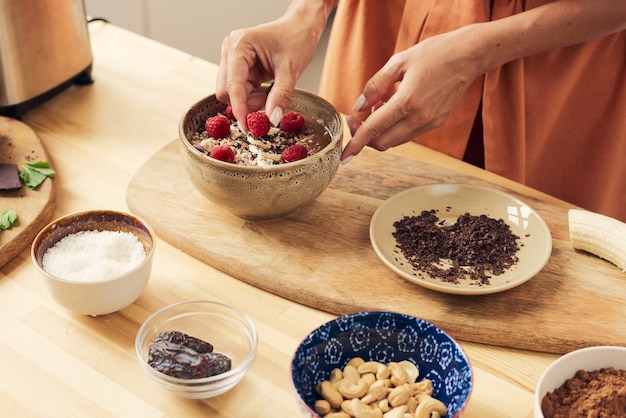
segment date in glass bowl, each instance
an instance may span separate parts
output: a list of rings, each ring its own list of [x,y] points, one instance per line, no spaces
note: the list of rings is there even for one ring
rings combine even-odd
[[[135,343],[136,353],[140,364],[147,376],[164,388],[177,396],[194,399],[203,399],[218,396],[232,389],[244,376],[254,364],[258,342],[258,334],[252,321],[245,313],[234,307],[215,301],[198,300],[182,302],[167,306],[157,311],[147,318],[138,331]],[[231,359],[231,369],[223,373],[203,378],[189,379],[170,376],[155,369],[148,362],[150,347],[157,335],[169,331],[177,331],[212,344],[215,351],[227,356]]]

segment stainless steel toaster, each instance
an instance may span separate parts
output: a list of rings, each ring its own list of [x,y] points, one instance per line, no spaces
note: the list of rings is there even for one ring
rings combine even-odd
[[[0,115],[19,118],[28,110],[74,83],[90,83],[93,58],[87,24],[85,8],[83,0],[0,0]]]

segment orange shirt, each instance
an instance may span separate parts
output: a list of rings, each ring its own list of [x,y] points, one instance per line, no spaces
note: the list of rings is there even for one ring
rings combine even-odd
[[[474,81],[444,126],[420,136],[415,141],[457,158],[462,158],[481,102],[486,169],[587,209],[605,214],[626,222],[626,73],[626,30],[585,43],[559,49],[507,63]],[[337,9],[329,42],[319,94],[328,99],[343,113],[352,114],[351,108],[367,80],[380,68],[395,51],[403,50],[428,37],[474,23],[498,19],[538,6],[547,0],[529,0],[495,1],[492,11],[488,0],[478,2],[463,0],[397,0],[375,1],[341,0]]]

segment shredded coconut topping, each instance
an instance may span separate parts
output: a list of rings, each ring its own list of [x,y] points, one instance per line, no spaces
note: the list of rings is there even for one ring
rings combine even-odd
[[[129,232],[105,231],[92,230],[79,232],[66,236],[45,252],[42,261],[42,266],[44,270],[53,275],[67,280],[79,282],[93,282],[110,280],[136,267],[147,256],[142,244],[136,236]]]

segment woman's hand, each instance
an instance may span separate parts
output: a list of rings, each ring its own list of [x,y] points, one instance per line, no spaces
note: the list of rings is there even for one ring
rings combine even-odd
[[[363,123],[355,118],[347,119],[353,136],[343,151],[342,161],[346,162],[368,145],[378,150],[384,150],[408,141],[443,124],[470,84],[480,75],[511,61],[557,48],[573,45],[626,29],[626,8],[623,0],[556,0],[505,18],[471,25],[421,41],[416,45],[393,56],[381,70],[366,85],[362,95],[355,104],[355,111],[378,107]],[[397,91],[384,106],[379,106],[383,95],[391,90],[398,81]]]
[[[355,104],[354,111],[372,110],[371,115],[363,122],[352,116],[348,117],[348,125],[353,136],[343,151],[342,160],[346,162],[366,146],[382,151],[394,146],[407,142],[432,129],[442,126],[471,83],[480,73],[473,57],[469,52],[458,47],[460,33],[451,32],[427,39],[408,49],[394,55],[388,61],[367,83],[361,96]],[[380,102],[387,92],[392,90],[397,82],[397,90],[386,103]]]
[[[251,28],[234,31],[224,39],[222,44],[220,65],[218,70],[216,94],[219,100],[231,104],[235,118],[239,121],[241,127],[247,132],[246,115],[263,107],[274,125],[278,124],[285,108],[290,103],[295,86],[298,79],[312,60],[320,38],[325,28],[327,18],[337,1],[326,1],[296,0],[289,7],[283,16],[277,20]],[[267,94],[260,84],[273,80],[272,91]]]

